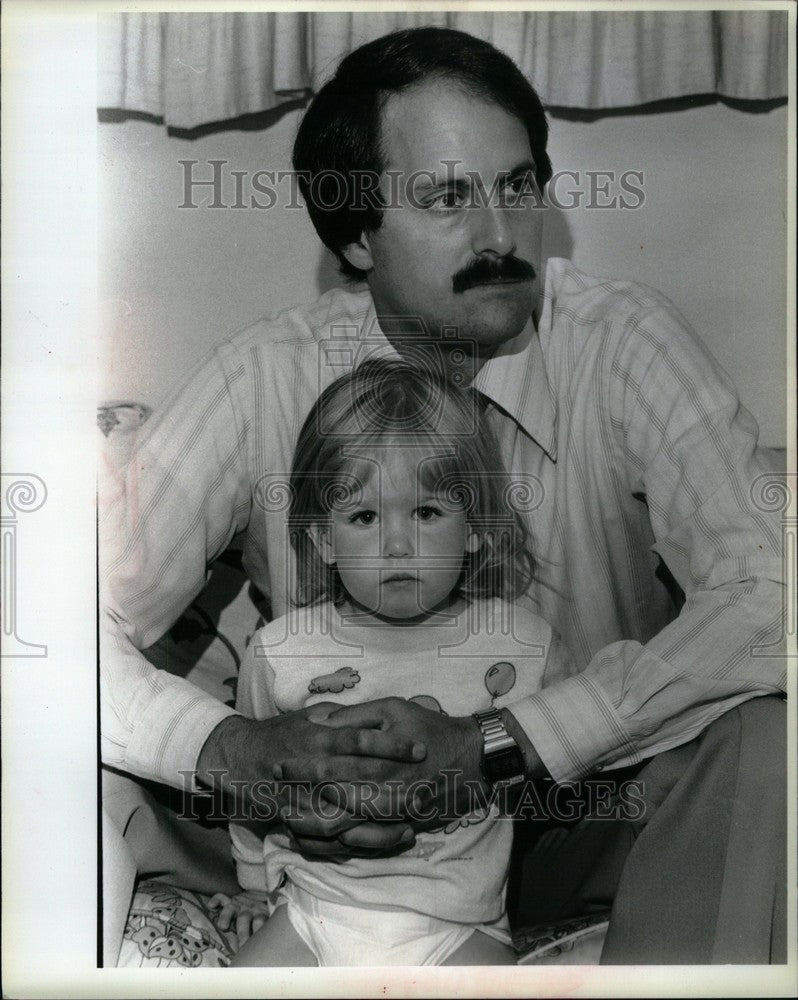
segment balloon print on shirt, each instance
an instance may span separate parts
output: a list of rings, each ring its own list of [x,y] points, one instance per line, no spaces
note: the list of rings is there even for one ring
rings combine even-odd
[[[341,667],[333,673],[322,675],[311,680],[308,686],[309,694],[316,694],[327,693],[338,694],[347,689],[353,688],[360,680],[359,672],[350,667]]]
[[[410,696],[409,701],[431,711],[437,712],[442,715],[448,716],[436,698],[425,694]]]
[[[506,694],[514,687],[516,680],[516,671],[514,665],[507,661],[499,661],[487,669],[484,680],[485,685],[491,697],[491,704],[497,698]]]
[[[508,693],[514,687],[516,680],[516,671],[514,665],[508,661],[499,661],[488,668],[485,674],[484,683],[491,697],[491,704],[498,698]],[[484,813],[477,811],[450,822],[444,829],[445,834],[451,833],[461,827],[466,827],[481,822],[486,818]]]

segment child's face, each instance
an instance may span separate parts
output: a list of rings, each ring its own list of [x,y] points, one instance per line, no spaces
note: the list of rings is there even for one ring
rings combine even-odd
[[[352,599],[366,611],[391,620],[411,620],[445,609],[461,575],[464,555],[479,548],[479,538],[470,531],[465,511],[442,503],[439,495],[422,484],[417,468],[422,458],[414,449],[395,447],[372,450],[367,460],[358,462],[360,494],[350,498],[331,512],[328,525],[318,530],[316,536],[320,553],[328,564],[335,563],[344,586]]]

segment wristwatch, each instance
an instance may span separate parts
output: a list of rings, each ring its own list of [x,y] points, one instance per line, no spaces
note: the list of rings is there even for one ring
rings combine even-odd
[[[484,740],[482,763],[483,777],[492,788],[497,789],[514,786],[524,781],[525,775],[524,758],[519,746],[507,730],[502,720],[500,711],[494,708],[476,712],[472,714],[479,726]]]

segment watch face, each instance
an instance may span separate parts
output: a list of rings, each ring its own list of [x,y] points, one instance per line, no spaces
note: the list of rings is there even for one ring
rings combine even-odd
[[[494,784],[511,779],[522,779],[524,772],[524,761],[522,753],[518,747],[512,747],[486,755],[484,764],[486,777],[490,783]]]

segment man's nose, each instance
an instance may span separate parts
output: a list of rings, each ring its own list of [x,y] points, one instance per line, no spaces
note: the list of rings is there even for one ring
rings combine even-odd
[[[384,532],[382,550],[384,557],[397,558],[412,556],[415,549],[412,528],[409,524],[387,524]]]
[[[472,249],[476,255],[491,254],[502,257],[512,254],[516,248],[516,241],[509,217],[509,210],[498,205],[487,205],[468,209],[473,213],[472,230]]]

